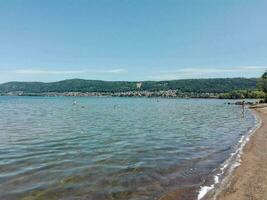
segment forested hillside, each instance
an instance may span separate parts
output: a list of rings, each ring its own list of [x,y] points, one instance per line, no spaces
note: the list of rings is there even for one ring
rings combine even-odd
[[[256,88],[257,80],[256,78],[219,78],[217,79],[187,79],[183,80],[161,81],[145,81],[137,82],[115,81],[109,81],[89,80],[77,79],[65,80],[57,82],[46,83],[38,82],[11,82],[0,84],[0,92],[3,93],[15,92],[18,91],[28,93],[63,92],[118,92],[141,91],[157,91],[176,90],[180,92],[208,93],[224,93],[231,92],[237,90],[253,90]]]

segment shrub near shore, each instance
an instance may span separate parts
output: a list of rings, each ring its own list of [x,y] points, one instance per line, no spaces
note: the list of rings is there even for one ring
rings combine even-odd
[[[265,93],[262,91],[255,90],[251,91],[245,90],[238,90],[228,93],[223,93],[219,95],[219,98],[222,99],[246,99],[244,98],[249,99],[261,99],[265,97]]]

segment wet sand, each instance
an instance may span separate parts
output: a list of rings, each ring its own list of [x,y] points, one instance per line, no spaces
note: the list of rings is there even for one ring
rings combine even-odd
[[[220,193],[215,200],[267,200],[267,107],[263,108],[255,108],[253,109],[262,121],[261,127],[251,136],[250,141],[246,145],[243,152],[241,165],[235,169],[228,183],[224,187]]]

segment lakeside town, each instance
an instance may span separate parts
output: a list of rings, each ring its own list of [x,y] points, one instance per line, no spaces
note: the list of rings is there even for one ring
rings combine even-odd
[[[36,93],[32,93],[21,91],[13,91],[4,93],[0,93],[0,96],[40,96],[55,97],[59,96],[80,97],[140,97],[151,98],[155,97],[168,98],[202,98],[225,99],[264,99],[264,92],[260,91],[249,91],[243,90],[226,93],[213,93],[207,92],[203,93],[193,92],[182,92],[178,90],[161,90],[159,91],[137,91],[115,92],[61,92],[48,92]]]
[[[11,82],[0,84],[0,96],[79,96],[88,97],[92,96],[125,97],[149,97],[176,98],[206,98],[229,99],[261,99],[265,98],[265,94],[263,90],[261,90],[261,79],[251,78],[253,79],[237,78],[227,78],[223,79],[196,79],[165,81],[159,81],[127,82],[117,81],[117,82],[74,79],[48,83],[36,82]]]
[[[177,98],[219,98],[221,94],[211,93],[204,93],[184,92],[180,92],[176,90],[169,90],[165,91],[138,91],[118,92],[55,92],[35,93],[26,93],[22,91],[18,91],[5,93],[0,94],[0,95],[5,96],[56,96],[75,96],[86,97],[97,96],[102,97],[100,96],[107,97],[156,97]]]

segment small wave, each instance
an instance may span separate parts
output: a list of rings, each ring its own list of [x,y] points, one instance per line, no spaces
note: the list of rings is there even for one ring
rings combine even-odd
[[[207,193],[213,189],[214,189],[214,184],[210,185],[212,186],[201,186],[201,190],[199,192],[198,196],[198,200],[202,199]]]
[[[209,186],[202,186],[199,192],[197,199],[199,200],[203,198],[207,193],[213,189],[214,189],[215,185],[219,183],[219,174],[218,174],[214,176],[214,184],[213,184]]]
[[[248,130],[247,134],[242,136],[239,141],[238,140],[239,145],[235,152],[230,154],[230,157],[222,164],[220,168],[220,172],[215,175],[214,174],[214,179],[213,184],[212,184],[208,186],[201,186],[198,195],[197,199],[200,200],[204,198],[209,192],[215,189],[217,185],[223,181],[224,175],[231,175],[232,171],[242,163],[241,157],[242,153],[245,146],[250,139],[251,135],[260,127],[262,122],[260,118],[255,114],[253,112],[255,123],[255,124],[252,128]]]

